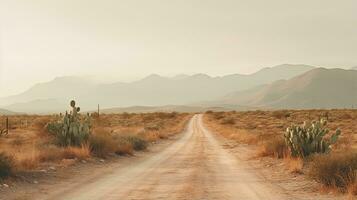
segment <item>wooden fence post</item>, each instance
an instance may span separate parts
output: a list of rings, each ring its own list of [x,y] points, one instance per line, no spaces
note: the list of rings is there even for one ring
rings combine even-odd
[[[100,105],[98,103],[98,119],[100,115]]]
[[[7,116],[6,121],[6,129],[8,135],[9,133],[9,118]]]

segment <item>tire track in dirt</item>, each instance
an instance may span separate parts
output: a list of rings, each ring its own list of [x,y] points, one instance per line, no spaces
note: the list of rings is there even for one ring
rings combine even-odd
[[[125,166],[121,166],[115,169],[110,173],[84,184],[65,189],[60,189],[51,195],[47,195],[41,199],[62,200],[95,200],[104,199],[109,200],[126,199],[130,200],[175,199],[179,200],[190,199],[219,200],[230,199],[235,200],[239,199],[250,200],[265,199],[278,200],[297,199],[285,195],[281,190],[257,175],[246,163],[225,150],[216,137],[205,128],[202,121],[202,115],[195,115],[191,120],[186,131],[183,133],[182,137],[160,152],[137,162],[133,162]]]

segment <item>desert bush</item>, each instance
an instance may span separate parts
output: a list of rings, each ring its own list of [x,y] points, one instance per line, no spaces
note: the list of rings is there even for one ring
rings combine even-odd
[[[341,119],[352,119],[352,116],[348,113],[344,113],[340,116],[338,117]]]
[[[304,160],[303,159],[298,157],[299,158],[293,158],[289,156],[288,156],[284,158],[284,162],[286,166],[289,171],[289,172],[294,173],[296,173],[301,174],[303,171],[304,164]]]
[[[258,154],[258,155],[263,156],[272,156],[278,158],[283,158],[287,153],[288,149],[287,147],[284,139],[280,137],[274,137],[273,139],[269,140],[266,142],[264,142],[262,148]]]
[[[204,113],[208,114],[212,114],[214,112],[212,110],[208,110]]]
[[[326,139],[326,134],[330,131],[326,127],[327,121],[321,119],[321,121],[313,122],[308,126],[306,122],[300,126],[293,125],[287,129],[284,135],[286,143],[293,157],[301,157],[303,158],[311,154],[316,153],[325,153],[330,151],[332,144],[336,143],[338,138],[341,133],[339,129],[330,137]]]
[[[91,153],[91,149],[89,145],[87,144],[82,144],[82,146],[80,147],[74,147],[70,146],[64,149],[63,153],[63,157],[66,159],[76,159],[74,158],[82,159],[86,159],[90,157]]]
[[[92,135],[91,135],[89,139],[89,143],[91,151],[93,154],[99,157],[106,157],[108,154],[116,152],[117,144],[116,142],[110,134],[106,133],[97,133]]]
[[[227,118],[223,118],[221,122],[221,124],[228,125],[234,125],[235,123],[235,119],[231,117],[225,117]]]
[[[234,140],[240,143],[249,144],[257,144],[260,140],[260,135],[253,133],[249,131],[247,131],[243,129],[238,129],[237,132],[230,134],[229,135],[229,132],[225,133],[228,135],[224,136],[230,139]],[[225,135],[224,132],[223,135]]]
[[[123,139],[127,141],[132,145],[134,150],[138,151],[145,150],[148,146],[148,142],[141,137],[139,136],[133,135],[129,135],[131,136],[125,136]]]
[[[11,175],[13,167],[13,161],[12,157],[9,156],[4,153],[0,153],[0,179],[2,179]]]
[[[273,111],[272,114],[275,118],[281,119],[290,117],[291,113],[289,111],[285,110],[279,110],[277,111]]]
[[[316,155],[311,161],[308,174],[312,178],[328,187],[337,187],[345,190],[351,185],[355,185],[357,176],[357,155],[356,151],[351,153],[334,153],[322,155]]]
[[[213,115],[214,119],[219,120],[224,118],[224,112],[214,112]]]
[[[118,143],[117,147],[115,151],[116,154],[121,155],[133,155],[133,150],[134,152],[133,145],[126,140],[122,140],[118,139]]]
[[[32,170],[38,168],[39,165],[41,160],[41,153],[45,154],[48,152],[43,152],[39,151],[36,147],[33,146],[31,150],[30,148],[26,153],[22,154],[14,154],[14,164],[17,170]]]
[[[121,114],[122,118],[127,119],[131,117],[131,115],[129,113],[125,112]]]
[[[143,128],[146,130],[153,131],[157,131],[161,129],[161,125],[156,123],[154,123],[156,124],[152,123],[147,125]]]
[[[156,113],[156,114],[159,119],[170,119],[174,118],[179,114],[176,112],[167,113],[163,112],[160,112]]]
[[[40,162],[51,162],[60,160],[64,158],[63,152],[63,148],[58,147],[53,145],[49,146],[44,149],[43,148],[40,154],[39,153],[39,158],[38,158]]]

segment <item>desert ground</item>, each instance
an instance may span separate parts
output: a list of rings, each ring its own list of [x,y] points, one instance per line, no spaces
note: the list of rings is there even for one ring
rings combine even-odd
[[[357,160],[356,154],[357,144],[357,111],[352,109],[336,109],[334,110],[289,110],[267,111],[227,112],[214,112],[208,111],[205,116],[204,121],[211,130],[228,139],[237,143],[234,147],[245,146],[250,158],[249,161],[261,171],[267,179],[278,184],[292,193],[297,193],[301,191],[325,194],[336,194],[337,196],[342,193],[347,194],[349,199],[354,199],[357,192],[356,176]],[[320,120],[318,119],[326,119],[328,132],[325,138],[329,138],[336,130],[340,130],[341,134],[335,144],[331,145],[331,149],[329,153],[321,154],[315,154],[303,158],[291,156],[284,140],[284,134],[287,128],[293,124],[298,125]]]
[[[184,115],[175,118],[180,125],[176,126],[171,125],[171,130],[175,126],[175,133],[160,139],[149,139],[157,145],[150,145],[147,151],[136,153],[132,156],[109,157],[105,159],[91,158],[58,159],[55,171],[51,168],[43,175],[23,176],[32,181],[23,181],[19,183],[19,178],[12,178],[5,180],[6,188],[2,185],[0,199],[345,199],[354,197],[336,190],[323,190],[321,184],[308,178],[305,172],[303,161],[295,162],[286,158],[279,160],[271,156],[261,156],[262,135],[279,136],[284,129],[285,124],[281,125],[276,121],[289,124],[285,118],[293,117],[297,121],[301,120],[300,116],[304,116],[308,113],[311,119],[323,111],[280,111],[279,114],[271,112],[240,112],[218,113],[208,112],[204,115],[200,114],[194,116]],[[349,132],[343,128],[349,128],[348,123],[353,123],[355,111],[328,111],[332,122],[337,117],[345,116],[346,120],[336,125],[346,132],[335,149],[353,149],[355,140],[343,140],[343,138],[354,136],[354,131]],[[258,128],[260,123],[258,117],[270,119],[276,128],[276,132],[264,131]],[[115,122],[124,117],[118,115],[109,117],[113,121],[104,125],[116,129],[123,130]],[[243,130],[254,130],[262,132],[254,133],[254,137],[247,136],[250,132],[239,133]],[[250,129],[246,129],[247,119],[252,117],[255,119],[254,123],[249,125]],[[53,161],[45,165],[40,163],[36,170],[53,165]],[[142,116],[132,115],[131,119],[142,119]],[[66,167],[58,167],[70,162],[72,163]],[[125,125],[131,124],[126,120]],[[348,113],[350,117],[346,117],[345,113]],[[35,177],[36,183],[32,182]],[[126,113],[124,119],[128,118]],[[243,135],[238,137],[233,135]],[[135,123],[134,127],[139,126]],[[190,117],[190,121],[186,123]]]

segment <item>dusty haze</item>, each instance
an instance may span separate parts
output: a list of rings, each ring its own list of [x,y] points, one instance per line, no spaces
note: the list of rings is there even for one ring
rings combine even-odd
[[[118,1],[110,0],[98,1],[76,0],[49,1],[43,0],[26,1],[16,0],[1,0],[0,5],[1,20],[0,35],[0,96],[5,96],[23,91],[36,83],[50,80],[57,76],[70,75],[94,75],[98,77],[127,81],[140,78],[152,73],[167,75],[186,73],[190,74],[199,72],[214,75],[254,72],[263,67],[286,63],[302,63],[327,67],[347,67],[356,66],[357,42],[357,25],[356,1],[352,0],[333,1],[329,0],[315,0],[287,1],[283,0],[265,1],[245,1],[239,0],[201,1],[197,0],[183,1],[138,1],[126,0]]]

